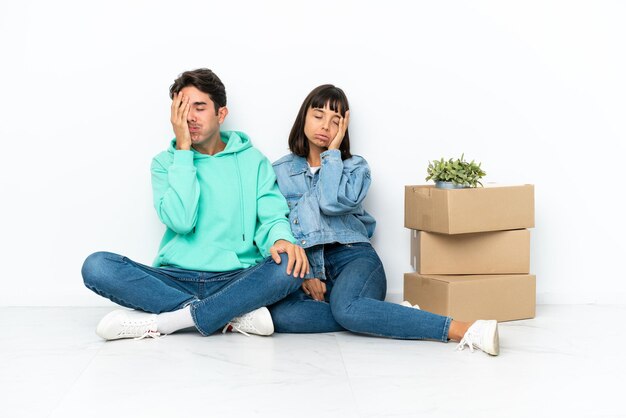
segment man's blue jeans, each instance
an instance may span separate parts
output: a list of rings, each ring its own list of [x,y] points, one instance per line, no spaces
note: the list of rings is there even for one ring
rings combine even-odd
[[[208,272],[187,270],[170,267],[155,268],[137,263],[123,256],[107,252],[98,252],[91,255],[86,259],[82,268],[82,273],[85,285],[96,293],[126,307],[152,313],[170,312],[189,305],[195,325],[202,335],[209,335],[222,327],[233,318],[278,301],[300,288],[302,280],[286,274],[287,260],[286,254],[281,254],[281,264],[277,264],[269,257],[259,264],[251,268],[226,272]]]
[[[386,278],[383,266],[377,254],[369,243],[326,245],[324,249],[324,261],[327,278],[326,282],[327,290],[324,302],[316,301],[300,290],[291,294],[285,299],[269,307],[273,320],[276,332],[303,333],[328,332],[347,330],[358,333],[401,339],[424,339],[448,341],[448,334],[451,318],[384,301],[386,293]]]

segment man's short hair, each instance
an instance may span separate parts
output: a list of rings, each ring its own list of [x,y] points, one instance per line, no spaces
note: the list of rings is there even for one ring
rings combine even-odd
[[[216,114],[220,108],[226,106],[227,102],[225,87],[224,85],[217,75],[211,70],[207,68],[199,68],[199,69],[183,72],[174,82],[170,88],[170,98],[173,98],[174,94],[180,92],[184,87],[191,86],[195,87],[199,90],[209,95],[209,96],[214,103]]]

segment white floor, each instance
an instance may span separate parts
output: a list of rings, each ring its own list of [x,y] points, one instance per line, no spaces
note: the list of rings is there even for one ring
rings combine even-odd
[[[577,305],[573,306],[539,305],[536,319],[500,324],[501,356],[492,358],[482,352],[456,351],[453,343],[387,340],[342,333],[310,335],[275,335],[271,337],[246,337],[240,334],[218,334],[205,338],[191,331],[156,340],[102,342],[94,333],[96,323],[110,308],[0,308],[0,417],[303,417],[601,417],[626,416],[623,399],[626,370],[624,331],[617,326],[626,315],[626,306]]]

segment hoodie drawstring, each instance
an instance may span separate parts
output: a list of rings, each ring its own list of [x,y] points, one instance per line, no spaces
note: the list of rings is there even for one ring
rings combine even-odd
[[[245,217],[245,211],[243,191],[243,187],[241,179],[240,167],[239,166],[237,153],[234,153],[235,161],[237,176],[239,184],[240,205],[241,219],[241,226],[242,238],[245,242],[245,221],[244,223]]]

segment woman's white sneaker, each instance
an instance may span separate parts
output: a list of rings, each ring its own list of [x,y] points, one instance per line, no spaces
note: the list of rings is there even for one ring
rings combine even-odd
[[[113,311],[106,315],[99,323],[96,330],[97,335],[106,340],[111,340],[127,338],[131,338],[140,339],[148,337],[157,338],[161,335],[157,330],[157,324],[156,319],[157,315],[139,311],[121,309]]]
[[[401,302],[400,305],[411,308],[414,308],[419,310],[420,308],[418,304],[413,305],[408,301],[404,300],[406,301]]]
[[[499,344],[498,325],[496,320],[477,320],[471,325],[458,345],[456,350],[463,350],[467,345],[469,348],[472,353],[475,347],[489,354],[495,356],[499,355]]]
[[[264,336],[268,336],[273,334],[274,330],[273,322],[269,311],[266,307],[262,307],[238,317],[232,319],[224,328],[222,334],[228,331],[239,332],[247,336],[250,334],[254,334]]]

